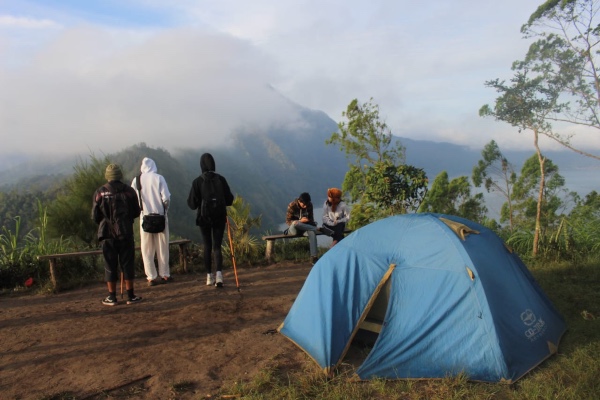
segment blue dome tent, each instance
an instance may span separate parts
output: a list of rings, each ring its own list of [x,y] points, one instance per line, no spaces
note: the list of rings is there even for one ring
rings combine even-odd
[[[566,329],[564,321],[522,262],[493,231],[471,221],[448,215],[426,213],[394,216],[370,224],[354,232],[326,253],[312,269],[289,312],[278,331],[311,356],[328,376],[341,363],[358,331],[364,329],[377,332],[378,336],[371,350],[356,372],[358,379],[384,378],[400,379],[442,378],[464,374],[471,380],[512,383],[557,351],[559,342]]]

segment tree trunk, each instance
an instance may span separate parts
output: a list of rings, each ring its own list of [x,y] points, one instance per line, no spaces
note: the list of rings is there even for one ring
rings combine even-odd
[[[510,176],[507,172],[507,168],[503,164],[503,170],[504,180],[506,185],[505,190],[509,212],[509,226],[511,234],[514,230],[514,226],[513,213],[514,215],[512,200],[512,196]]]
[[[545,170],[544,165],[545,161],[545,157],[542,156],[541,151],[538,144],[538,131],[534,128],[534,143],[536,150],[540,167],[540,179],[538,197],[536,215],[534,236],[532,253],[534,257],[537,256],[538,252],[540,236],[541,226],[541,221],[542,207],[544,199],[545,177]]]

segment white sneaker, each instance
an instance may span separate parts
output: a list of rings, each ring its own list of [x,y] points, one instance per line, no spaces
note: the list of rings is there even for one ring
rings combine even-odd
[[[222,287],[223,285],[223,278],[222,273],[221,271],[217,271],[216,274],[216,286],[218,287]]]
[[[209,273],[208,275],[207,273],[207,280],[206,284],[207,286],[211,286],[214,285],[215,282],[213,274]]]

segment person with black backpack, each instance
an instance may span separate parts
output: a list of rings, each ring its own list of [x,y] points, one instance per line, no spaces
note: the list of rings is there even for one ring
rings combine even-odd
[[[221,247],[227,221],[227,214],[226,207],[232,205],[234,197],[225,178],[215,172],[215,162],[213,156],[209,153],[204,153],[199,160],[202,174],[193,181],[187,201],[188,206],[193,210],[197,210],[196,225],[200,228],[203,240],[204,250],[204,264],[207,271],[207,286],[215,285],[219,287],[223,287],[223,278],[222,273],[223,261]],[[212,261],[213,253],[216,272],[216,277],[213,273]]]
[[[105,274],[109,295],[101,302],[105,305],[110,306],[117,305],[116,288],[119,275],[119,264],[122,271],[126,286],[128,297],[127,305],[140,302],[142,298],[134,294],[134,285],[135,271],[134,267],[135,251],[134,232],[133,225],[134,219],[139,217],[140,209],[136,192],[128,185],[122,182],[123,175],[120,166],[115,164],[109,164],[105,171],[105,177],[108,182],[96,190],[93,200],[92,218],[98,225],[98,239],[102,244],[102,249],[105,262]]]

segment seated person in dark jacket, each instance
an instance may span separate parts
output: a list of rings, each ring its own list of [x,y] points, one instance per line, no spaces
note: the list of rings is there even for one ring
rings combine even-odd
[[[308,236],[310,248],[311,263],[314,265],[318,259],[317,254],[318,249],[316,235],[317,228],[313,213],[313,203],[312,205],[310,194],[304,191],[300,196],[288,205],[286,217],[286,223],[289,227],[287,232],[291,235],[301,234],[305,231]]]

